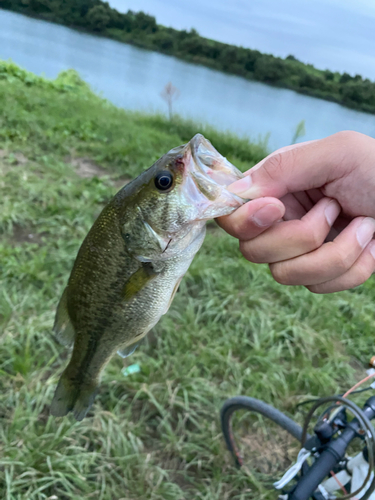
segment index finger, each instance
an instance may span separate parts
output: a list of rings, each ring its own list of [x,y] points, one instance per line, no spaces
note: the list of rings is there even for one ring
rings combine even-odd
[[[347,131],[335,134],[324,139],[302,143],[279,150],[267,157],[247,172],[244,178],[230,185],[229,190],[244,197],[252,199],[264,196],[269,196],[280,198],[289,193],[318,188],[347,174],[359,164],[362,147],[369,139],[366,135],[355,132]]]

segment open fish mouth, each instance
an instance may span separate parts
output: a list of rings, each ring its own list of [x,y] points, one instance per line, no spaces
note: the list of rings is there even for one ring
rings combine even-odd
[[[242,178],[243,174],[214,148],[211,143],[200,134],[196,134],[186,146],[185,156],[186,176],[184,190],[185,188],[191,202],[195,205],[197,212],[195,220],[205,220],[218,217],[229,214],[246,202],[246,200],[227,190],[228,186],[237,180]]]
[[[197,134],[186,144],[170,150],[167,154],[161,168],[166,164],[171,171],[180,178],[175,191],[170,192],[175,195],[170,205],[173,209],[163,228],[158,227],[159,219],[154,219],[147,214],[142,217],[150,240],[154,242],[157,249],[159,259],[167,259],[178,251],[184,251],[186,245],[195,244],[197,239],[203,241],[205,221],[230,214],[244,204],[247,200],[231,192],[227,188],[230,184],[243,177],[242,173],[216,150],[208,140],[201,134]],[[148,261],[149,255],[143,254],[138,260]]]

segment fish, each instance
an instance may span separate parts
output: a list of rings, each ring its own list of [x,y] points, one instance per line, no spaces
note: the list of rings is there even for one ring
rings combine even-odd
[[[121,189],[104,208],[85,238],[79,250],[66,286],[58,304],[53,330],[56,340],[72,350],[70,361],[60,377],[50,408],[51,416],[64,416],[72,411],[77,421],[81,421],[87,414],[97,394],[101,374],[112,356],[117,353],[124,358],[131,355],[149,332],[169,309],[181,281],[204,240],[207,220],[230,214],[247,201],[226,189],[231,183],[243,177],[242,173],[217,151],[203,135],[197,134],[187,143],[172,149],[136,178]]]

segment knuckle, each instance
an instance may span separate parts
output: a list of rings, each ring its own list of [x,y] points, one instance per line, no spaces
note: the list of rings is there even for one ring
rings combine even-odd
[[[366,282],[371,276],[374,270],[372,265],[370,268],[366,263],[360,263],[357,265],[356,274],[356,278],[357,286]]]
[[[292,280],[291,279],[290,267],[281,262],[282,263],[278,263],[270,264],[269,266],[271,273],[276,282],[283,285],[289,285],[293,284]]]
[[[331,149],[336,166],[333,170],[341,177],[343,173],[343,169],[347,168],[352,169],[359,165],[361,156],[359,153],[363,150],[367,151],[367,141],[368,139],[364,134],[349,130],[341,131],[333,135],[332,138],[334,145]],[[352,155],[355,150],[358,154]],[[348,158],[350,159],[349,164],[348,163]]]
[[[341,131],[334,134],[334,138],[339,140],[341,143],[341,141],[346,143],[347,142],[351,142],[361,135],[359,132],[354,132],[354,130],[341,130]]]
[[[305,243],[307,247],[307,250],[314,250],[318,248],[323,244],[324,238],[320,232],[318,227],[311,224],[307,227],[306,227],[304,231],[303,238],[305,239]]]
[[[333,267],[335,268],[338,274],[342,274],[346,272],[351,266],[353,264],[352,259],[352,258],[349,253],[344,251],[345,250],[334,249],[335,243],[331,242],[327,243],[333,250],[335,250]]]
[[[264,163],[263,168],[264,171],[271,181],[280,179],[282,173],[285,169],[285,165],[289,165],[291,159],[294,155],[292,150],[281,153],[276,153],[269,157],[267,161]]]
[[[225,216],[228,218],[224,220],[217,219],[219,224],[227,233],[236,238],[239,238],[239,234],[240,224],[237,218],[238,217],[234,217],[234,214],[230,216]]]
[[[341,131],[333,135],[335,141],[342,151],[343,155],[350,153],[351,151],[360,149],[361,145],[365,144],[367,139],[365,135],[359,132],[348,130],[344,130],[346,131]]]
[[[241,240],[240,243],[240,251],[246,260],[247,260],[254,263],[262,263],[266,262],[262,256],[262,251],[255,245],[254,245],[252,241],[245,241]]]
[[[323,289],[322,291],[319,285],[313,285],[304,287],[312,293],[316,294],[320,294],[324,293]]]
[[[256,235],[252,229],[250,225],[248,220],[243,218],[244,217],[234,217],[233,219],[232,228],[231,226],[232,235],[236,237],[241,240],[249,240],[253,239]]]

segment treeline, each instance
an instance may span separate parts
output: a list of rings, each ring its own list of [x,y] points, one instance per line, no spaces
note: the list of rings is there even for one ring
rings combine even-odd
[[[319,70],[308,64],[304,64],[291,55],[284,59],[265,54],[258,51],[226,44],[202,37],[193,29],[189,32],[184,30],[180,31],[157,24],[155,18],[142,12],[133,12],[121,13],[110,7],[108,3],[97,0],[0,0],[0,7],[30,15],[105,36],[141,47],[154,50],[229,73],[281,87],[292,89],[298,92],[337,102],[352,108],[375,114],[375,83],[358,75],[352,77],[350,74]]]

